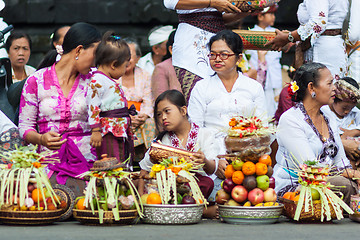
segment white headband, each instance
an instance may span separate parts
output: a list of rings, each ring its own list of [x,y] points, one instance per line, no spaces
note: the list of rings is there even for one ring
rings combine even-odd
[[[150,34],[148,38],[150,47],[163,42],[167,40],[171,32],[175,30],[172,26],[168,25],[157,29]]]

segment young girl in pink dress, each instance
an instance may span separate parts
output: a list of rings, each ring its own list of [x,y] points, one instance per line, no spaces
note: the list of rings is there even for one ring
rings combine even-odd
[[[135,107],[128,109],[128,104],[123,91],[120,86],[116,83],[115,79],[118,79],[125,73],[126,67],[130,59],[130,51],[126,42],[119,37],[108,31],[104,36],[96,51],[96,66],[99,68],[93,74],[88,91],[87,98],[89,117],[89,123],[92,130],[90,144],[97,149],[98,158],[102,154],[106,154],[110,157],[116,157],[120,162],[124,162],[130,155],[133,156],[133,143],[132,134],[130,130],[130,118],[129,114],[133,115],[135,112]],[[129,168],[133,165],[130,160],[127,164]]]

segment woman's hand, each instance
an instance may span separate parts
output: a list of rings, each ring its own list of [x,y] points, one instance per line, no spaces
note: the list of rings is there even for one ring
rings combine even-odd
[[[62,137],[59,133],[51,131],[41,135],[40,140],[40,144],[51,150],[57,150],[61,148],[61,145],[67,141],[67,139],[62,140],[61,141]]]
[[[284,31],[286,30],[281,31],[277,29],[275,30],[276,36],[272,41],[271,41],[265,44],[265,46],[269,46],[270,45],[272,50],[281,51],[284,46],[289,43],[288,37],[289,31]]]
[[[228,164],[228,162],[224,159],[220,159],[219,161],[218,168],[215,174],[217,174],[215,175],[221,179],[225,179],[225,173],[224,173],[226,168]]]
[[[102,136],[101,132],[92,132],[90,141],[90,145],[93,147],[98,148],[96,147],[101,147],[102,140]]]
[[[237,2],[236,5],[234,5],[230,2],[227,0],[209,0],[210,6],[211,7],[216,9],[220,12],[231,13],[240,13],[241,11],[238,7],[240,3],[241,2]]]
[[[131,116],[131,122],[132,120],[131,124],[133,129],[137,128],[143,124],[144,124],[147,119],[148,117],[149,119],[149,116],[145,114],[138,114],[140,115]]]
[[[192,162],[196,165],[204,164],[206,162],[206,158],[203,152],[199,151],[195,153],[191,156],[191,158]]]

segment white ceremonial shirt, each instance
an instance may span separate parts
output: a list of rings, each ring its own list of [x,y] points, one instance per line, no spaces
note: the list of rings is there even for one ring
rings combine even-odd
[[[265,89],[282,89],[282,76],[280,60],[282,56],[282,52],[272,51],[268,51],[265,57],[267,64],[266,80],[265,85]],[[250,61],[251,65],[252,66],[257,70],[258,68],[258,55],[256,50],[248,50],[245,52],[251,55]],[[264,29],[260,27],[256,24],[253,28],[249,30],[256,31],[262,31],[275,32],[275,28],[269,26]]]
[[[324,114],[330,118],[330,117],[336,120],[336,121],[338,128],[342,128],[350,130],[356,129],[360,130],[360,110],[356,107],[353,108],[349,113],[349,114],[342,118],[342,119],[338,117],[337,116],[330,108],[328,105],[326,105],[322,107],[321,110]],[[344,132],[343,131],[339,129],[339,133],[341,134]]]
[[[300,108],[292,107],[284,113],[280,118],[276,135],[279,146],[276,156],[276,163],[273,176],[275,178],[276,186],[275,190],[278,192],[280,190],[284,187],[291,184],[290,176],[288,172],[283,169],[285,168],[296,168],[293,162],[289,158],[292,154],[298,162],[301,163],[306,160],[316,160],[322,150],[323,144],[318,136],[307,122],[306,123],[305,117]],[[346,157],[345,153],[338,130],[336,120],[326,115],[329,121],[329,125],[333,132],[335,141],[338,146],[338,152],[334,159],[327,158],[325,163],[331,163],[338,167],[343,168],[350,165],[349,161]],[[299,179],[293,176],[291,181],[295,182]]]
[[[226,149],[225,147],[224,138],[227,134],[226,131],[228,131],[230,118],[237,115],[246,116],[257,116],[264,120],[267,120],[265,97],[262,86],[257,81],[245,76],[239,72],[239,75],[230,93],[228,92],[219,77],[215,75],[197,82],[192,91],[189,101],[188,110],[191,120],[201,127],[205,127],[211,129],[216,135],[218,142],[221,147],[221,153],[225,153]]]
[[[29,65],[25,65],[25,72],[27,76],[29,76],[36,72],[36,68],[33,67]],[[12,71],[12,79],[13,83],[19,82],[25,79],[16,79],[15,76],[13,68],[11,69]]]
[[[198,28],[186,23],[180,23],[176,31],[173,47],[173,51],[172,56],[173,66],[183,68],[203,78],[207,78],[214,73],[210,66],[208,58],[209,50],[207,45],[211,37],[216,34]],[[186,14],[198,12],[218,11],[214,8],[201,8],[203,9],[185,10],[176,10],[177,14]],[[166,8],[174,10],[176,5],[179,0],[164,0],[164,4]]]
[[[327,66],[333,75],[338,75],[342,78],[346,71],[346,67],[347,57],[345,51],[345,46],[344,41],[341,35],[333,36],[320,35],[327,29],[342,29],[344,21],[349,11],[349,0],[305,0],[299,5],[297,14],[300,26],[297,31],[302,41],[304,41],[309,37],[311,37],[311,44],[312,48],[305,52],[305,60],[309,61],[322,63]]]
[[[155,66],[155,65],[152,58],[152,52],[147,53],[147,54],[140,58],[137,64],[137,66],[144,70],[151,76],[154,70]]]

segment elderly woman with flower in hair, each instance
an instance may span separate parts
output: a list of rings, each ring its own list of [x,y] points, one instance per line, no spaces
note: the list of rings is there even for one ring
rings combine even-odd
[[[274,176],[276,183],[276,192],[281,196],[287,191],[296,189],[298,185],[298,176],[291,170],[296,168],[305,161],[315,161],[320,164],[335,166],[338,176],[329,179],[330,184],[344,187],[339,189],[344,195],[344,201],[349,204],[351,195],[358,192],[358,185],[349,179],[360,177],[360,172],[353,170],[351,165],[345,154],[339,133],[336,120],[330,116],[324,114],[320,109],[325,105],[332,104],[336,95],[332,75],[329,70],[325,65],[318,63],[308,63],[300,67],[295,74],[294,81],[290,86],[292,100],[297,103],[280,117],[277,134],[277,139],[279,146],[276,156],[277,163],[274,168]],[[356,180],[359,184],[360,180]]]
[[[360,92],[358,83],[352,78],[348,77],[344,77],[335,83],[336,89],[336,93],[335,98],[333,103],[321,108],[325,115],[328,115],[336,119],[337,125],[338,125],[345,151],[347,156],[350,160],[355,162],[360,159],[359,141],[355,140],[354,137],[360,137],[360,110],[356,106],[360,99]]]

